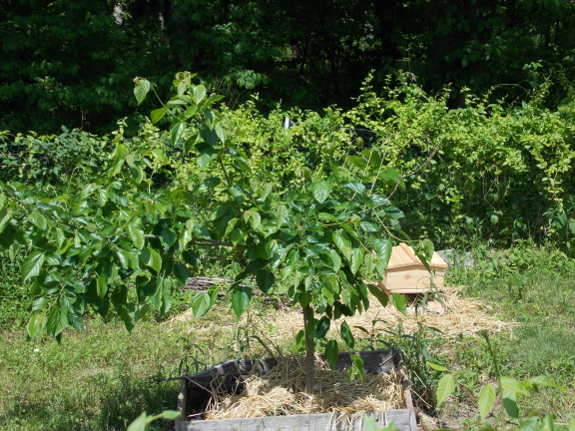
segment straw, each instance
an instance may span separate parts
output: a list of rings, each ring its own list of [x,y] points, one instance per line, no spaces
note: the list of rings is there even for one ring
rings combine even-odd
[[[405,407],[403,396],[402,373],[380,374],[365,373],[364,381],[349,380],[347,371],[331,370],[325,361],[317,359],[314,383],[314,392],[312,396],[304,393],[305,383],[305,373],[304,358],[300,356],[287,356],[278,358],[278,364],[263,376],[251,375],[245,379],[245,388],[241,393],[232,395],[219,393],[212,394],[213,401],[208,407],[204,415],[204,419],[224,419],[320,413],[339,413],[339,420],[345,419],[350,420],[370,412],[401,408]]]

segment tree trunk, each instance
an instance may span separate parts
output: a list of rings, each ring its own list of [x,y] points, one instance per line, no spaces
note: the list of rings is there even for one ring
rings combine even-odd
[[[308,330],[308,324],[313,318],[313,310],[309,305],[303,308],[304,324],[304,328],[306,347],[306,378],[305,393],[312,396],[314,383],[315,361],[315,345],[314,340],[310,338]]]

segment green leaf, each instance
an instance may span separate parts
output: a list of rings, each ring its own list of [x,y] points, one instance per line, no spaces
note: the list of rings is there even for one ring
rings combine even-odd
[[[348,347],[353,348],[355,344],[355,341],[349,325],[345,321],[341,323],[340,330],[340,334],[342,338]]]
[[[444,374],[439,381],[436,395],[437,399],[437,407],[439,407],[446,399],[450,397],[454,390],[456,385],[456,382],[451,374]]]
[[[338,352],[339,354],[338,346],[337,342],[334,340],[330,340],[326,343],[325,352],[325,357],[328,362],[328,363],[332,369],[334,368],[338,359]]]
[[[191,86],[190,89],[190,94],[192,99],[196,105],[199,105],[205,97],[206,93],[206,89],[203,85],[199,85],[197,86]]]
[[[398,293],[393,293],[392,296],[392,303],[396,309],[406,316],[407,312],[406,308],[407,302],[404,296]]]
[[[105,276],[101,276],[103,277],[99,277],[96,281],[97,291],[98,296],[102,299],[104,298],[106,294],[108,289],[107,284],[107,280]]]
[[[34,338],[39,332],[42,328],[44,323],[42,319],[43,315],[41,315],[39,311],[37,311],[32,314],[27,326],[27,331],[30,338]]]
[[[357,274],[358,271],[363,261],[364,253],[362,249],[360,248],[356,248],[352,250],[351,255],[350,269],[353,275]]]
[[[269,271],[261,269],[257,273],[256,280],[258,287],[263,293],[267,293],[268,291],[275,282],[275,278],[274,274]]]
[[[161,271],[162,261],[160,254],[155,250],[149,247],[141,251],[139,258],[140,262],[148,267],[153,269],[157,272]]]
[[[241,317],[246,310],[251,300],[252,294],[251,288],[245,285],[234,284],[232,288],[232,307],[238,319]]]
[[[487,384],[483,386],[479,394],[478,401],[478,406],[480,414],[482,420],[485,419],[492,409],[496,399],[496,391],[492,384]]]
[[[519,417],[519,410],[516,402],[517,401],[510,397],[504,397],[503,400],[503,405],[505,409],[505,410],[510,417],[514,419],[518,419]]]
[[[134,95],[135,95],[138,105],[140,105],[144,100],[151,87],[150,82],[147,80],[143,78],[137,78],[133,81],[135,81]]]
[[[188,269],[184,264],[180,263],[174,265],[173,272],[174,275],[177,280],[181,286],[185,286],[190,276],[190,273]]]
[[[378,286],[373,284],[374,283],[366,283],[369,290],[376,298],[380,303],[383,307],[386,307],[388,303],[388,297]]]
[[[127,430],[128,431],[147,431],[149,428],[147,421],[147,416],[145,412],[144,412],[134,420],[129,426]]]
[[[374,237],[370,237],[370,242],[377,256],[381,259],[383,264],[387,267],[392,251],[393,245],[391,241],[387,239],[383,239]]]
[[[61,296],[59,303],[52,306],[49,311],[46,327],[49,335],[56,336],[62,332],[68,324],[68,320],[67,316],[68,312],[68,306]]]
[[[349,262],[351,259],[351,241],[349,238],[348,234],[341,229],[333,233],[333,242]]]
[[[363,382],[364,380],[364,362],[362,358],[358,355],[354,353],[351,357],[354,370],[354,374],[358,375],[360,381]]]
[[[184,132],[186,128],[186,123],[184,122],[179,122],[172,126],[171,133],[171,146],[174,147],[178,145],[182,135]]]
[[[361,170],[365,169],[367,167],[367,163],[366,162],[362,157],[358,156],[350,156],[347,158],[347,162],[360,169]]]
[[[192,311],[195,318],[199,318],[208,312],[211,307],[211,298],[207,292],[196,292],[192,298],[191,305]]]
[[[168,111],[168,109],[164,107],[151,111],[150,117],[151,116],[152,123],[156,123],[162,119]]]
[[[447,368],[441,365],[430,362],[427,362],[428,365],[433,369],[439,371],[447,371]]]
[[[136,256],[128,250],[119,249],[115,251],[122,268],[129,269],[129,268],[134,269],[138,267],[138,260]]]
[[[520,428],[519,426],[519,431],[541,431],[540,418],[537,416],[531,416],[521,421]]]
[[[0,212],[0,233],[2,233],[12,218],[13,213],[12,209],[6,208]]]
[[[32,212],[28,217],[28,221],[29,221],[40,230],[46,230],[47,226],[46,218],[41,214],[37,212]]]
[[[135,248],[142,249],[145,243],[145,235],[143,230],[142,229],[135,225],[132,224],[127,226],[128,234],[128,235],[134,244]]]
[[[557,429],[555,426],[555,419],[556,419],[555,415],[551,414],[546,414],[543,419],[543,430],[546,431],[556,431]]]
[[[38,276],[45,260],[45,256],[43,252],[35,251],[30,253],[22,263],[21,267],[22,279],[25,283],[29,278],[33,277]]]
[[[400,431],[394,426],[394,422],[382,428],[376,421],[368,416],[364,416],[363,422],[363,426],[362,430],[365,431]]]
[[[311,189],[312,193],[316,201],[323,203],[328,197],[330,193],[330,184],[326,181],[317,181],[311,184]]]
[[[523,386],[515,379],[511,377],[507,377],[505,376],[500,378],[502,390],[503,389],[512,392],[518,395],[523,395],[526,391],[524,386]]]
[[[167,410],[156,416],[166,419],[171,420],[175,420],[182,417],[182,415],[180,412],[173,410]]]
[[[127,331],[130,332],[132,331],[135,325],[136,320],[135,318],[136,312],[134,304],[129,303],[127,304],[123,304],[120,309],[120,317],[124,323]]]
[[[224,131],[221,125],[221,124],[218,123],[215,127],[215,130],[216,134],[221,142],[224,143],[225,143],[225,136]]]

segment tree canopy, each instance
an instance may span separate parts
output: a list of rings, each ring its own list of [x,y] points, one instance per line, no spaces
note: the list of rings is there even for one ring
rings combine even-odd
[[[97,132],[114,130],[117,117],[134,117],[140,112],[128,95],[133,76],[144,76],[167,91],[175,70],[192,70],[197,72],[209,89],[225,95],[227,104],[233,104],[257,92],[261,109],[267,110],[280,103],[287,108],[296,106],[317,110],[333,104],[350,107],[368,73],[373,70],[375,86],[384,84],[386,75],[400,70],[413,73],[426,91],[441,91],[447,83],[453,87],[452,107],[461,107],[465,101],[459,90],[465,88],[472,93],[483,93],[498,85],[493,97],[509,97],[510,102],[525,98],[531,89],[551,79],[557,84],[555,92],[550,93],[550,100],[556,107],[570,90],[575,58],[575,37],[571,31],[575,20],[575,3],[557,0],[483,0],[449,1],[427,0],[373,2],[365,0],[276,1],[250,2],[243,0],[109,0],[71,1],[12,0],[3,4],[4,13],[0,18],[0,101],[3,113],[0,128],[21,131],[56,132],[63,125]]]

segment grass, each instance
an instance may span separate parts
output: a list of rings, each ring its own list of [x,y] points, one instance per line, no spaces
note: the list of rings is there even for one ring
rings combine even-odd
[[[567,422],[575,418],[575,320],[575,262],[556,250],[548,249],[538,250],[533,247],[522,245],[503,252],[493,253],[480,249],[475,252],[476,266],[468,269],[459,268],[451,273],[449,283],[467,286],[465,295],[481,299],[493,309],[493,313],[503,320],[518,322],[512,332],[493,335],[491,340],[494,346],[501,373],[519,379],[543,375],[568,389],[567,394],[551,388],[521,399],[519,405],[522,414],[549,412],[555,414],[560,422]],[[441,350],[450,354],[442,356],[447,366],[459,370],[456,374],[470,392],[477,395],[482,384],[496,379],[493,361],[487,350],[485,341],[479,339],[463,338],[455,340],[444,340]],[[453,404],[443,409],[443,414],[459,415],[464,406],[476,412],[475,406],[462,395]]]
[[[61,345],[46,337],[26,343],[25,324],[29,302],[23,287],[10,290],[10,284],[18,286],[17,279],[7,276],[0,287],[0,311],[4,317],[1,323],[0,348],[0,430],[35,430],[58,431],[95,430],[110,431],[125,430],[128,424],[144,410],[151,414],[175,408],[179,382],[160,379],[179,375],[183,366],[195,372],[211,364],[234,358],[267,355],[265,348],[253,336],[254,327],[238,327],[230,309],[222,303],[200,320],[180,319],[141,322],[129,335],[121,323],[113,321],[106,324],[95,318],[89,319],[83,334],[67,329]],[[520,401],[521,414],[533,412],[553,412],[564,423],[575,417],[575,300],[575,262],[556,251],[521,246],[510,250],[493,254],[484,249],[475,251],[476,265],[472,268],[454,268],[447,281],[453,285],[466,285],[466,295],[483,300],[501,320],[515,320],[518,324],[512,331],[492,335],[491,339],[502,373],[520,379],[544,374],[570,390],[569,394],[547,389]],[[426,365],[427,361],[439,362],[451,369],[467,391],[477,395],[482,384],[495,381],[494,365],[482,338],[464,336],[449,338],[424,327],[414,334],[408,334],[399,326],[357,341],[356,349],[401,347],[417,394],[415,398],[420,408],[439,417],[441,425],[457,425],[476,414],[476,406],[460,390],[451,403],[434,412],[434,388],[439,376]],[[252,309],[254,314],[266,314],[271,307],[257,302]],[[154,422],[152,430],[171,430],[169,422]],[[284,349],[294,349],[294,340],[286,339]],[[179,300],[175,312],[184,310],[183,301]],[[275,328],[258,328],[265,333]]]

